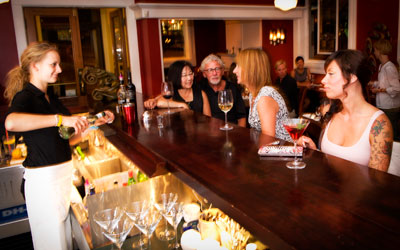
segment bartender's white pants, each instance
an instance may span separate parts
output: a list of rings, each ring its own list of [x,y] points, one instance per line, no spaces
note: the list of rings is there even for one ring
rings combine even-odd
[[[36,250],[72,250],[72,239],[70,218],[69,214],[70,202],[70,197],[72,185],[72,161],[68,161],[57,165],[37,168],[26,168],[24,176],[25,180],[25,194],[27,210],[30,226],[34,248]]]

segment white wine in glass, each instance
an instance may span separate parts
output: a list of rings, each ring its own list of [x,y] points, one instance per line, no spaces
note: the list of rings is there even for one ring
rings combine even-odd
[[[173,97],[173,86],[172,82],[168,81],[166,82],[162,82],[161,87],[161,94],[167,101],[168,108],[168,112],[166,113],[170,113],[169,100],[170,99]]]
[[[223,130],[231,130],[234,128],[228,124],[227,119],[227,113],[232,109],[233,105],[233,98],[232,91],[229,89],[224,89],[226,90],[219,91],[218,94],[218,105],[221,110],[225,113],[225,125],[219,129]]]

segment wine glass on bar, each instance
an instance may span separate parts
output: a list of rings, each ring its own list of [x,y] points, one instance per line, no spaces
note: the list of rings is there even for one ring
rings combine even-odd
[[[155,208],[153,204],[151,204],[149,210],[145,213],[147,214],[140,215],[138,220],[134,222],[137,228],[146,236],[148,243],[147,249],[150,249],[151,245],[151,237],[161,219],[162,215],[160,214],[159,210]]]
[[[308,119],[300,118],[288,118],[284,120],[283,125],[290,135],[294,142],[294,151],[295,157],[294,161],[288,162],[286,166],[291,169],[301,169],[305,168],[306,164],[300,160],[298,160],[297,155],[298,150],[297,147],[297,141],[303,134],[309,124],[310,121]]]
[[[218,92],[218,105],[221,110],[225,113],[225,125],[219,129],[223,130],[232,130],[234,126],[230,126],[227,121],[227,114],[231,109],[233,106],[233,97],[232,92],[230,89],[226,89]]]
[[[173,85],[171,81],[165,81],[167,82],[162,82],[161,87],[161,95],[167,100],[168,112],[166,113],[170,114],[169,99],[171,99],[173,95]]]
[[[106,230],[103,232],[104,236],[117,246],[118,249],[122,249],[121,248],[133,226],[133,222],[131,222],[128,218],[124,218],[120,220],[115,224],[116,225],[111,226]]]

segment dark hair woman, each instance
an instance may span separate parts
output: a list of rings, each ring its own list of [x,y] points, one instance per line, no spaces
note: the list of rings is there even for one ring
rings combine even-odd
[[[324,117],[325,126],[321,140],[321,151],[376,169],[387,171],[390,161],[393,139],[393,131],[388,117],[380,110],[367,102],[364,97],[365,88],[369,81],[371,76],[371,72],[364,56],[360,51],[352,50],[342,50],[334,53],[329,56],[325,63],[325,68],[326,74],[322,81],[326,95],[331,101],[329,108]],[[317,145],[309,138],[303,136],[300,141],[309,147],[315,149]]]
[[[209,103],[207,96],[204,91],[201,90],[200,86],[194,83],[194,74],[192,69],[192,65],[188,62],[184,61],[176,61],[169,67],[168,74],[168,80],[172,82],[174,90],[174,93],[172,101],[169,101],[169,106],[172,107],[188,108],[197,112],[200,112],[211,117],[211,113]],[[167,107],[167,100],[161,96],[155,97],[157,98],[147,100],[145,103],[145,108],[153,108],[156,106],[162,108]]]

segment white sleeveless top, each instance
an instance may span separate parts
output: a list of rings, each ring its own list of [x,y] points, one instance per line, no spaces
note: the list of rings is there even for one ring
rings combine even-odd
[[[329,154],[354,162],[366,166],[368,166],[369,161],[370,157],[370,150],[371,152],[369,138],[371,128],[373,124],[377,117],[384,113],[380,110],[374,113],[371,117],[369,122],[359,140],[353,145],[349,147],[340,146],[329,141],[328,137],[328,133],[329,127],[331,122],[329,122],[326,128],[322,138],[321,145],[321,151],[327,154]]]

